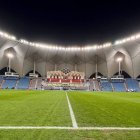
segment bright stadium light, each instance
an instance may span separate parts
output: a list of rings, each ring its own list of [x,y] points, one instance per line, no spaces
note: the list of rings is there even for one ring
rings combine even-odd
[[[118,62],[119,66],[118,65],[119,69],[118,67],[119,71],[119,75],[121,75],[121,63],[123,59],[122,57],[119,57],[115,60]]]
[[[106,43],[105,43],[102,45],[105,49],[105,47],[109,47],[113,44],[110,42]]]
[[[0,36],[11,40],[16,40],[16,37],[12,35],[10,35],[7,33],[0,31]]]
[[[137,34],[136,37],[136,39],[140,38],[140,34]]]
[[[86,51],[93,50],[95,49],[94,45],[90,46],[87,45],[83,47],[80,47],[80,48],[76,46],[75,48],[75,46],[71,46],[66,49],[66,47],[62,46],[57,46],[57,47],[54,45],[42,44],[28,41],[24,39],[17,40],[16,37],[5,32],[0,31],[0,37],[7,38],[7,39],[16,41],[26,45],[29,45],[30,46],[43,48],[56,50],[69,51],[77,51],[81,50],[84,51],[84,50]],[[114,45],[118,45],[127,43],[133,41],[140,39],[140,33],[138,33],[133,35],[132,35],[128,37],[120,39],[121,40],[117,40],[112,44],[111,42],[107,42],[96,46],[98,47],[95,48],[99,49],[100,49],[113,46]]]
[[[9,71],[7,72],[11,72],[11,59],[15,56],[11,53],[7,53],[7,56],[9,60]]]
[[[116,60],[118,62],[120,62],[124,59],[122,57],[118,57]]]
[[[134,35],[133,35],[123,39],[115,41],[115,45],[117,45],[129,42],[134,41],[138,39],[140,39],[140,34],[136,34]]]
[[[7,53],[7,57],[10,58],[10,59],[14,57],[15,56],[11,53]]]
[[[20,39],[20,42],[27,45],[30,45],[28,41],[23,39]]]
[[[81,51],[86,50],[84,51],[89,50],[87,51],[92,50],[99,49],[108,47],[112,46],[112,43],[111,42],[107,42],[103,44],[99,45],[90,45],[92,46],[88,45],[84,46],[85,47],[73,46],[66,47],[62,46],[59,46],[47,44],[38,43],[32,42],[30,42],[24,39],[20,39],[19,41],[24,44],[27,45],[28,45],[36,47],[50,49],[55,50],[70,51],[78,51],[83,50]]]

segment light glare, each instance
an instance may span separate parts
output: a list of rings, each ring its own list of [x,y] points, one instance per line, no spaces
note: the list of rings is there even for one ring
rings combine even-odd
[[[13,58],[15,56],[11,53],[7,53],[7,57],[9,58]]]
[[[120,62],[124,59],[121,57],[119,57],[116,59],[118,63],[119,62]]]

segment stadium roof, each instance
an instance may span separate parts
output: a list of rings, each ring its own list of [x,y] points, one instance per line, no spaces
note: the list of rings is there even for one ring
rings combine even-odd
[[[116,61],[115,62],[116,57],[121,55],[125,58],[124,59],[122,63],[122,70],[123,70],[128,73],[131,77],[137,77],[140,73],[140,66],[139,62],[140,58],[140,34],[133,35],[129,37],[124,38],[111,43],[104,43],[102,46],[101,44],[97,45],[77,46],[61,46],[31,42],[23,39],[19,39],[19,40],[14,36],[4,32],[0,32],[0,69],[7,67],[8,61],[7,56],[6,58],[6,53],[10,52],[14,54],[14,57],[12,63],[12,68],[21,75],[25,75],[27,73],[31,70],[33,70],[33,63],[35,60],[36,64],[36,69],[42,76],[46,76],[46,71],[53,70],[56,64],[58,70],[67,67],[71,70],[73,70],[76,64],[78,71],[82,71],[86,73],[86,77],[90,77],[95,71],[95,65],[98,64],[98,72],[99,72],[106,76],[110,77],[115,74],[118,70],[118,65]]]
[[[17,38],[13,35],[11,35],[5,32],[0,31],[0,36],[3,38],[11,40],[27,45],[37,47],[49,49],[55,49],[69,51],[77,51],[82,49],[83,50],[88,50],[98,48],[104,48],[112,46],[126,43],[138,40],[139,38],[140,40],[140,33],[133,35],[130,36],[122,39],[116,40],[115,42],[111,43],[112,42],[107,42],[103,44],[89,45],[88,44],[83,46],[69,46],[69,47],[57,45],[44,44],[42,43],[31,42],[24,39],[18,39],[20,40],[16,39]]]

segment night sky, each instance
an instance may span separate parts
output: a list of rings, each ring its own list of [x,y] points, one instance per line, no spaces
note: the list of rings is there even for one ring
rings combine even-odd
[[[56,2],[51,0],[52,2],[33,1],[29,0],[27,2],[15,1],[8,1],[4,0],[6,1],[0,2],[0,30],[8,32],[16,36],[18,39],[23,38],[32,41],[47,43],[62,45],[80,45],[102,43],[112,41],[140,32],[140,7],[138,3],[132,2],[121,2],[113,0],[110,2],[97,2],[92,1],[92,3],[87,0],[83,2],[73,1],[58,1]]]

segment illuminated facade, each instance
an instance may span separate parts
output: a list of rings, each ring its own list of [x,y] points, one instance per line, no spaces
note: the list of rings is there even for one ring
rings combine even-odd
[[[108,43],[99,44],[83,46],[64,46],[50,45],[39,43],[30,42],[23,39],[17,40],[16,37],[0,31],[0,70],[8,66],[8,59],[6,54],[10,52],[14,55],[11,62],[11,69],[12,69],[21,76],[24,76],[34,68],[34,63],[35,61],[36,70],[42,77],[47,76],[47,72],[52,71],[59,71],[63,69],[63,68],[67,68],[71,71],[76,71],[84,73],[86,78],[88,78],[96,72],[100,72],[103,76],[112,77],[118,70],[118,62],[116,62],[116,58],[120,56],[124,58],[121,63],[121,69],[130,75],[130,76],[135,78],[140,75],[140,62],[139,64],[140,56],[140,33],[120,40],[118,40],[113,43],[108,42]]]

